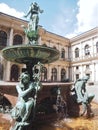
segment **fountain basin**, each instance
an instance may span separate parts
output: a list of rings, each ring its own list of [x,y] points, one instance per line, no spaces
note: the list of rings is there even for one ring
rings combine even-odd
[[[59,59],[59,51],[56,49],[45,46],[39,45],[13,45],[15,46],[10,46],[3,49],[2,52],[3,57],[9,61],[14,62],[16,62],[22,64],[33,63],[33,62],[35,63],[39,61],[42,63],[50,63]]]

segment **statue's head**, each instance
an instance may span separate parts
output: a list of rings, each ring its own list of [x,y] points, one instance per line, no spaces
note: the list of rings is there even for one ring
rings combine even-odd
[[[89,77],[89,75],[88,77],[87,75],[83,77],[82,80],[88,81]]]
[[[36,2],[32,2],[31,5],[33,5],[37,6],[37,3]]]
[[[34,1],[34,5],[37,5],[36,1],[35,3]]]
[[[28,72],[23,72],[20,77],[20,81],[24,84],[25,84],[29,83],[30,79],[30,74],[29,76]]]

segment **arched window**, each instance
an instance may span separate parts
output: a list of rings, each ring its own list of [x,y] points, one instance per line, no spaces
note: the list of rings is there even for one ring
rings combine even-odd
[[[65,69],[61,69],[61,81],[65,81],[66,79],[66,73]]]
[[[19,75],[19,67],[18,66],[14,64],[14,65],[11,66],[11,70],[10,79],[12,81],[18,81]]]
[[[13,41],[13,45],[17,45],[22,44],[23,41],[22,36],[21,36],[17,34],[16,36],[15,34]]]
[[[85,45],[84,52],[85,50],[85,55],[90,55],[90,49],[89,45]]]
[[[41,77],[41,81],[47,81],[47,69],[48,68],[44,67],[42,69]]]
[[[75,58],[78,58],[79,56],[79,48],[76,48],[75,51]]]
[[[98,54],[98,41],[96,44],[96,51]]]
[[[79,74],[74,75],[76,76],[76,80],[80,79],[79,78]]]
[[[51,81],[57,81],[57,69],[55,68],[52,69]]]
[[[65,58],[65,50],[63,48],[61,51],[61,58]]]
[[[0,80],[3,80],[3,66],[0,62]]]
[[[4,46],[4,48],[7,44],[7,33],[1,30],[0,31],[0,46]]]

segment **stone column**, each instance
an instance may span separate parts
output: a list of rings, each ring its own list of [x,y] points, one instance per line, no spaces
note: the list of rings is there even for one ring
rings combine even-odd
[[[79,69],[81,73],[80,76],[81,79],[83,76],[83,66],[82,63],[79,67],[81,68]]]
[[[80,59],[83,59],[83,45],[82,47],[83,43],[81,41],[80,46],[81,44],[80,48],[81,46],[80,51],[81,49],[80,53],[80,57],[79,55]]]
[[[94,38],[90,39],[92,40],[92,47],[91,45],[92,49],[92,54],[91,54],[93,58],[94,56]]]
[[[9,61],[5,61],[4,70],[4,81],[10,81],[10,76],[11,64]]]
[[[90,80],[92,81],[96,80],[94,79],[95,77],[95,72],[94,74],[95,70],[95,63],[92,63],[91,66],[91,76]]]
[[[24,43],[22,44],[28,44],[28,39],[26,35],[24,37]]]
[[[51,81],[51,67],[48,63],[47,74],[47,81]]]
[[[70,67],[66,66],[66,78],[69,78],[69,68]]]
[[[58,65],[57,74],[57,81],[61,81],[61,70],[60,65]]]
[[[9,81],[10,79],[10,74],[11,62],[10,62],[6,60],[5,59],[4,68],[4,79],[5,81]],[[9,37],[8,44],[8,45],[12,46],[13,44],[13,33],[14,29],[13,28],[13,24],[11,29],[10,27]]]
[[[74,81],[74,74],[75,76],[74,71],[74,66],[72,66],[72,81]]]
[[[98,62],[96,62],[96,69],[95,67],[96,71],[96,80],[98,84]]]
[[[8,44],[11,45],[13,45],[13,31],[14,31],[12,27],[10,30],[10,31]]]
[[[96,82],[96,63],[94,63],[94,82]]]

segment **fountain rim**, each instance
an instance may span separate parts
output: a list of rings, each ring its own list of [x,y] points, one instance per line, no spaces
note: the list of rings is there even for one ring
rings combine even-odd
[[[35,56],[35,59],[34,58],[33,56],[29,57],[31,59],[28,61],[31,61],[37,59],[43,63],[44,64],[53,62],[59,59],[59,54],[60,54],[59,50],[58,50],[54,48],[42,45],[32,45],[27,44],[23,45],[15,45],[6,47],[3,49],[2,50],[2,55],[5,59],[9,61],[18,63],[23,64],[27,64],[24,62],[20,62],[20,59],[19,61],[15,59],[19,59],[17,58],[13,57],[15,58],[8,57],[8,54],[7,53],[10,53],[11,50],[17,50],[15,49],[23,51],[21,50],[23,49],[30,50],[34,51],[32,50],[37,50],[41,52],[39,53],[42,53],[44,49],[45,52],[43,53],[45,53],[49,52],[50,54],[50,55],[44,58],[45,57],[39,58]],[[28,57],[23,57],[26,58]],[[6,53],[6,56],[5,54]]]

